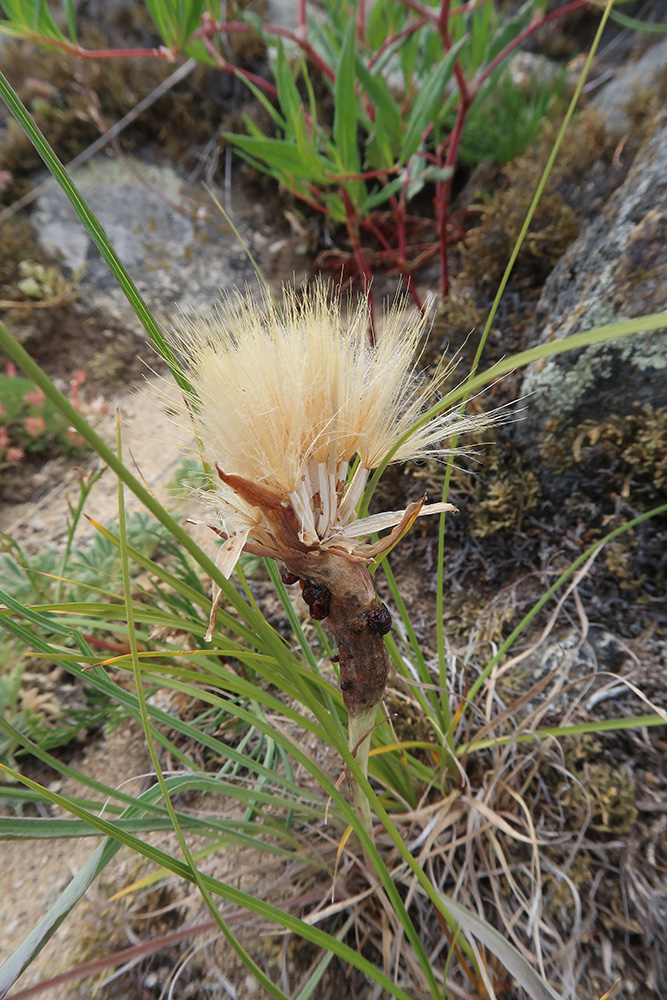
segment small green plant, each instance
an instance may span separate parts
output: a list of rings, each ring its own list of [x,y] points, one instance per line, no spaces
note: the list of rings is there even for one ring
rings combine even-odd
[[[0,576],[4,601],[37,607],[65,602],[83,607],[104,598],[112,601],[122,588],[122,565],[118,547],[104,533],[96,533],[91,540],[75,548],[72,543],[90,487],[99,476],[95,475],[81,482],[79,505],[71,510],[67,544],[62,553],[49,546],[29,558],[13,538],[0,535]],[[26,676],[28,649],[24,636],[4,633],[0,642],[0,715],[11,728],[44,749],[67,744],[87,729],[107,722],[114,708],[107,696],[85,694],[83,685],[75,704],[62,701],[58,694],[59,684],[50,684],[47,678],[54,670],[61,674],[61,670],[48,658],[40,669],[39,659],[31,659],[30,682]],[[128,541],[136,552],[146,559],[154,558],[159,550],[164,557],[173,559],[173,546],[168,532],[143,510],[127,516]],[[124,649],[125,641],[114,636],[106,623],[92,623],[85,640],[101,656]],[[22,744],[6,730],[0,737],[0,760],[15,767],[14,753]],[[55,639],[59,631],[46,628],[42,638]]]
[[[561,101],[567,87],[567,67],[560,69],[547,81],[532,73],[525,82],[516,83],[508,67],[504,67],[500,76],[492,81],[493,85],[480,92],[471,106],[460,146],[460,161],[473,166],[487,162],[503,165],[524,154],[537,140],[548,116]]]
[[[443,4],[438,0],[379,0],[367,12],[364,4],[324,0],[323,11],[306,2],[299,4],[297,30],[265,23],[254,11],[238,12],[235,21],[219,21],[219,6],[211,0],[145,1],[164,46],[154,49],[85,51],[78,42],[76,12],[72,0],[63,0],[63,27],[58,27],[45,5],[26,0],[1,0],[7,18],[0,30],[86,58],[140,57],[174,60],[183,52],[242,80],[273,121],[273,134],[266,134],[246,115],[246,135],[228,132],[226,138],[250,164],[277,180],[295,198],[322,216],[331,230],[344,229],[348,250],[322,254],[316,263],[370,281],[373,271],[384,268],[402,275],[416,302],[421,304],[410,276],[434,256],[440,260],[440,291],[445,296],[449,288],[448,244],[461,236],[450,216],[451,183],[459,159],[474,163],[486,157],[502,163],[522,151],[539,130],[541,120],[565,84],[564,73],[547,84],[533,85],[528,96],[506,70],[506,60],[525,40],[555,20],[586,6],[589,0],[574,0],[547,13],[543,0],[528,0],[511,15],[493,2]],[[270,56],[271,80],[229,62],[228,38],[253,33],[264,43]],[[436,207],[423,218],[412,210],[417,195],[426,195]]]
[[[19,463],[28,453],[49,457],[59,454],[70,456],[82,455],[87,450],[83,439],[67,422],[59,411],[31,381],[18,375],[16,366],[10,361],[4,372],[0,372],[0,470]],[[86,402],[82,389],[86,376],[85,370],[77,370],[72,375],[69,398],[77,410],[91,415],[106,412],[106,404],[99,398],[90,403]]]

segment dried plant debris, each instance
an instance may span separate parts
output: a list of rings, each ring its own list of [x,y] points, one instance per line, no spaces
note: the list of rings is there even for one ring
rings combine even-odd
[[[605,135],[603,118],[591,109],[580,114],[565,137],[557,160],[531,223],[514,269],[514,281],[523,284],[542,281],[578,235],[578,226],[599,211],[609,195],[622,181],[631,160],[629,154],[626,166],[613,166],[615,146]],[[478,193],[479,201],[467,210],[479,221],[468,230],[462,245],[463,278],[482,288],[492,288],[497,285],[512,251],[557,135],[557,125],[547,124],[541,139],[534,149],[502,168],[500,188],[492,194]],[[586,172],[586,185],[582,185],[581,176]]]
[[[667,411],[646,405],[640,412],[623,417],[612,416],[599,423],[589,420],[567,430],[548,434],[540,448],[541,456],[548,468],[560,473],[574,468],[590,477],[595,476],[609,493],[616,493],[625,500],[638,501],[648,486],[663,492],[667,490]]]

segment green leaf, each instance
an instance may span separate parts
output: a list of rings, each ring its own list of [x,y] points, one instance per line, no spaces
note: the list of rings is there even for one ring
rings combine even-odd
[[[610,14],[610,18],[619,24],[632,30],[644,33],[653,34],[667,34],[667,24],[663,23],[651,23],[642,21],[624,14],[616,10],[612,10]]]
[[[312,180],[312,171],[310,166],[305,162],[295,142],[284,140],[253,136],[240,136],[225,132],[225,138],[235,146],[244,151],[257,160],[263,161],[268,165],[297,178]]]
[[[120,848],[121,843],[107,840],[99,846],[61,894],[53,905],[0,968],[0,996],[5,996],[15,981],[43,948],[96,878]]]
[[[431,183],[438,183],[450,180],[454,173],[454,167],[437,167],[429,163],[422,171],[421,174],[422,179]]]
[[[280,39],[277,48],[277,57],[275,67],[275,75],[279,102],[287,123],[293,135],[295,130],[295,122],[299,113],[303,113],[303,104],[288,60],[285,55],[284,48]]]
[[[379,136],[383,135],[386,151],[387,166],[392,165],[401,145],[404,128],[398,106],[385,78],[380,75],[371,74],[358,58],[355,64],[357,76],[365,92],[374,106],[375,114],[373,123],[379,141]]]
[[[1,0],[0,5],[4,11],[9,23],[0,22],[0,30],[7,34],[11,34],[19,37],[23,36],[38,35],[52,40],[63,41],[67,40],[54,21],[44,0],[30,0],[26,4],[25,0]]]
[[[321,157],[308,133],[305,122],[305,110],[301,107],[294,123],[295,134],[298,152],[302,158],[305,167],[309,170],[311,179],[315,183],[326,183],[326,172],[327,162]]]
[[[514,17],[502,20],[499,28],[491,40],[484,59],[484,65],[488,65],[508,45],[529,25],[533,16],[533,10],[534,6],[532,0],[528,0],[519,10]]]
[[[365,215],[385,202],[394,194],[400,190],[404,182],[403,176],[401,175],[371,193],[362,203],[359,208],[359,214]]]
[[[438,108],[443,102],[445,88],[453,72],[454,64],[466,39],[461,39],[457,44],[453,46],[439,64],[435,66],[426,79],[412,106],[408,120],[404,139],[400,154],[400,162],[405,163],[418,149],[424,132],[429,124],[435,120]]]
[[[466,936],[473,937],[500,959],[503,965],[526,991],[531,1000],[562,1000],[562,996],[553,989],[549,984],[506,938],[475,913],[462,906],[449,897],[441,894],[444,905],[455,919],[457,924]]]
[[[342,171],[349,173],[358,173],[360,169],[360,159],[357,141],[357,102],[355,96],[355,19],[350,17],[340,54],[340,59],[337,66],[334,93],[335,108],[334,113],[333,136],[338,158]]]
[[[178,34],[177,18],[173,0],[145,0],[146,6],[151,16],[159,34],[165,45],[171,48],[175,47]]]
[[[67,21],[70,38],[75,44],[77,41],[77,25],[76,12],[73,0],[63,0]]]
[[[494,13],[492,0],[488,0],[475,9],[472,16],[472,22],[468,63],[470,69],[475,70],[482,64],[493,31],[492,18]]]
[[[112,273],[153,343],[166,363],[180,388],[184,391],[189,391],[190,387],[179,363],[167,343],[161,330],[112,246],[98,220],[75,186],[62,164],[30,116],[4,75],[0,71],[0,94],[34,146],[49,170],[62,188]],[[75,410],[70,406],[71,411],[76,414]],[[72,419],[69,424],[75,425]]]

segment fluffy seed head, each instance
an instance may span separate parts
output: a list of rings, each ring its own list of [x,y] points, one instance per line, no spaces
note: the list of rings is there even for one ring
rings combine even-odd
[[[227,297],[208,318],[184,319],[171,341],[184,359],[193,391],[186,405],[204,463],[218,472],[214,495],[208,494],[228,543],[224,569],[230,572],[242,548],[284,558],[286,532],[302,548],[329,548],[366,562],[380,549],[362,544],[362,536],[397,524],[401,530],[419,514],[451,509],[450,505],[411,505],[407,510],[356,520],[356,508],[369,475],[432,401],[444,372],[427,380],[418,368],[426,321],[407,313],[405,304],[395,304],[388,313],[377,345],[371,346],[367,338],[368,314],[367,304],[350,305],[346,318],[340,297],[330,298],[325,284],[299,297],[288,288],[281,310],[265,296],[259,301],[250,294]],[[399,446],[391,461],[449,454],[445,441],[455,433],[478,428],[482,419],[446,412],[434,417]],[[348,478],[348,466],[357,458],[356,474]]]

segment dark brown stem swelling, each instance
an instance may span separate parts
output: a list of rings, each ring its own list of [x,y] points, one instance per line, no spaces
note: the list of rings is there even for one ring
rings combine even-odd
[[[320,551],[306,554],[302,557],[296,554],[286,562],[288,572],[306,578],[310,596],[314,591],[313,584],[328,592],[327,624],[337,644],[340,667],[341,689],[345,706],[351,718],[367,712],[380,703],[385,689],[390,661],[382,638],[391,628],[391,615],[375,594],[370,574],[365,566],[340,556]]]

